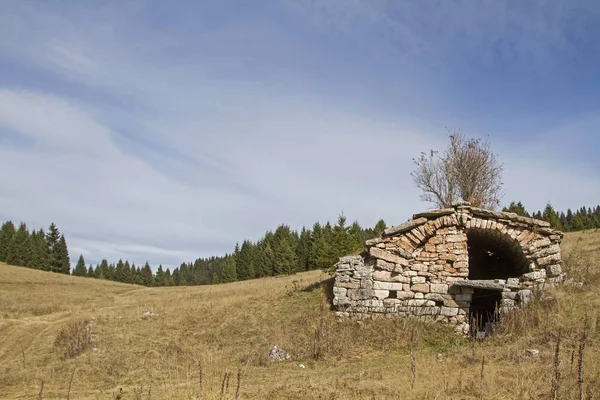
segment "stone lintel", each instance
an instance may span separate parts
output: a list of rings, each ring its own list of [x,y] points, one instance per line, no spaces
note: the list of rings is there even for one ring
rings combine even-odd
[[[429,218],[436,218],[442,216],[454,214],[456,213],[456,210],[452,208],[443,208],[445,209],[440,209],[427,211],[413,215],[413,219],[422,218],[420,217]]]
[[[498,290],[500,291],[504,290],[504,283],[500,283],[495,280],[462,280],[458,281],[454,281],[451,286],[460,287],[464,287],[478,289]]]
[[[407,232],[415,228],[424,224],[428,221],[427,218],[422,217],[417,219],[406,222],[400,225],[394,226],[387,229],[383,231],[383,236],[390,236]]]

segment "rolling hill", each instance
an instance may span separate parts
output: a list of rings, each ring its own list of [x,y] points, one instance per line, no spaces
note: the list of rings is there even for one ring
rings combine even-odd
[[[326,290],[329,276],[318,271],[214,286],[150,288],[57,274],[0,264],[0,399],[56,398],[89,399],[226,399],[320,398],[325,399],[367,398],[464,399],[549,398],[554,380],[561,398],[579,398],[578,361],[582,340],[582,370],[584,397],[600,386],[600,230],[566,234],[563,246],[566,269],[572,282],[545,293],[542,300],[522,311],[505,317],[503,327],[491,338],[479,343],[453,334],[444,327],[407,320],[340,321],[331,313]],[[289,361],[269,362],[269,351],[275,345],[291,354]],[[530,356],[526,349],[540,350],[538,356]]]

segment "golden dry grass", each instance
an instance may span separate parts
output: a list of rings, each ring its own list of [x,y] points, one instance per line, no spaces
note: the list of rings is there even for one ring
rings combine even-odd
[[[548,293],[554,300],[537,303],[505,320],[506,329],[482,343],[473,343],[448,331],[445,327],[404,320],[338,321],[329,310],[324,281],[329,277],[317,271],[289,276],[203,287],[149,288],[42,272],[0,264],[0,399],[37,399],[43,382],[43,399],[66,399],[72,377],[70,399],[112,399],[122,390],[120,399],[232,399],[236,397],[238,369],[241,373],[239,399],[313,398],[332,399],[368,398],[461,399],[541,399],[550,398],[556,340],[561,331],[559,399],[579,398],[577,382],[577,352],[584,325],[588,324],[583,373],[586,398],[592,398],[600,384],[599,317],[600,303],[598,269],[600,262],[600,231],[567,234],[563,247],[571,275],[587,282],[583,287],[565,286]],[[90,320],[95,350],[71,359],[63,359],[63,351],[54,343],[60,332],[74,322]],[[274,344],[292,353],[292,360],[280,363],[268,362],[268,352]],[[540,349],[540,356],[534,358],[524,355],[527,348]],[[415,360],[415,382],[411,385],[411,347]],[[157,314],[147,320],[140,317],[146,310]],[[229,372],[228,384],[222,381]]]

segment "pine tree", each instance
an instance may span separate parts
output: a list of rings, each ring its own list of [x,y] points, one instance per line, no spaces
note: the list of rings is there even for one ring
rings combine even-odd
[[[269,240],[265,240],[262,250],[260,253],[259,258],[257,272],[257,276],[258,278],[272,275],[272,272],[274,268],[275,256]]]
[[[99,278],[108,280],[112,279],[111,273],[110,272],[110,268],[107,260],[106,259],[102,259],[96,271],[96,277]]]
[[[235,258],[232,256],[230,256],[225,258],[222,268],[222,273],[218,283],[222,283],[235,282],[237,279],[237,274]]]
[[[135,271],[132,271],[132,269],[128,261],[129,260],[126,260],[123,267],[124,274],[125,278],[124,282],[132,284],[135,283]]]
[[[12,237],[9,245],[9,249],[6,263],[17,266],[25,266],[30,264],[31,254],[29,246],[29,232],[25,223],[21,222],[18,229]]]
[[[155,286],[159,286],[158,287],[162,286],[166,286],[165,279],[165,272],[164,272],[162,264],[161,265],[160,263],[155,276]]]
[[[331,268],[333,266],[339,257],[345,255],[350,251],[351,247],[349,240],[349,230],[346,224],[346,217],[342,214],[338,216],[338,222],[333,229],[332,244],[331,248],[332,254],[332,261]]]
[[[512,201],[508,207],[504,207],[502,211],[515,213],[518,215],[528,217],[530,216],[528,212],[526,210],[524,206],[521,201],[517,202]]]
[[[10,245],[11,240],[16,231],[15,227],[12,221],[6,221],[0,229],[0,262],[7,262]]]
[[[67,246],[66,241],[64,235],[61,235],[57,244],[53,248],[51,260],[52,262],[51,271],[66,274],[70,274],[70,260]]]
[[[174,286],[174,283],[173,278],[171,274],[171,272],[169,268],[167,268],[165,272],[165,280],[166,286]]]
[[[146,262],[140,273],[140,277],[143,285],[146,286],[150,287],[154,285],[154,279],[151,268],[148,262],[146,260]]]
[[[550,203],[548,203],[545,208],[542,216],[544,220],[550,223],[553,228],[560,230],[562,229],[559,218],[556,212]]]
[[[87,276],[91,278],[96,278],[94,269],[92,264],[90,264],[88,269],[87,272]]]
[[[250,241],[244,240],[240,249],[236,257],[236,269],[238,277],[238,280],[244,280],[251,279],[255,277],[254,265],[254,261],[253,246]]]
[[[83,255],[80,255],[80,256],[77,263],[75,268],[73,271],[73,275],[78,276],[86,276],[87,274],[87,269]]]
[[[298,262],[296,256],[294,243],[296,242],[295,232],[291,231],[289,226],[285,225],[281,225],[276,230],[273,236],[272,247],[274,255],[272,270],[272,275],[291,274],[296,270]]]
[[[125,271],[125,265],[122,260],[123,259],[119,259],[116,265],[115,269],[115,273],[114,280],[118,282],[121,282],[126,283],[128,279],[128,277]]]
[[[382,219],[380,219],[375,226],[373,230],[374,236],[375,237],[381,237],[384,231],[387,227],[385,221]]]
[[[310,269],[325,269],[328,261],[329,246],[325,237],[324,231],[318,222],[313,225],[312,235],[311,248],[309,260],[310,264]]]
[[[297,265],[296,272],[305,271],[309,269],[310,250],[311,242],[311,231],[303,227],[300,235],[298,245],[296,249],[297,258],[298,262]]]

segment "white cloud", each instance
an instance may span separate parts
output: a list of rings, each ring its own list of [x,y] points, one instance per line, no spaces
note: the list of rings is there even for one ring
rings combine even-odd
[[[404,90],[386,104],[377,91],[384,90],[390,76],[374,77],[362,70],[341,89],[315,77],[285,58],[297,51],[318,55],[321,49],[289,49],[271,25],[251,22],[217,28],[192,37],[182,32],[154,29],[113,4],[98,9],[94,21],[80,8],[65,12],[20,4],[0,12],[0,69],[5,59],[24,67],[22,72],[44,77],[31,84],[26,76],[0,82],[0,132],[9,131],[28,137],[34,145],[17,145],[5,141],[0,149],[0,169],[13,172],[0,175],[0,218],[22,219],[37,227],[55,221],[67,235],[73,258],[80,252],[89,260],[128,258],[134,262],[173,265],[202,256],[217,255],[232,250],[234,242],[258,237],[281,222],[298,229],[317,220],[334,219],[341,210],[350,218],[371,226],[382,216],[392,225],[429,206],[420,202],[410,179],[411,159],[424,150],[440,146],[444,125],[463,123],[446,110],[455,105],[445,86],[426,80],[415,60],[400,63],[393,80]],[[382,41],[367,40],[359,51],[366,56],[369,45],[382,52],[401,42],[409,53],[436,58],[446,53],[442,42],[429,35],[431,25],[439,25],[438,37],[453,35],[445,30],[460,24],[460,13],[448,7],[422,27],[409,5],[402,13],[369,3],[317,3],[318,24],[328,24],[353,38],[359,38],[356,27],[367,26],[388,32]],[[559,166],[532,142],[522,144],[517,153],[503,147],[501,139],[500,154],[506,154],[506,200],[524,200],[529,208],[542,207],[546,200],[556,200],[557,207],[573,207],[597,195],[598,180],[579,166]],[[516,24],[527,25],[502,5],[475,25],[465,25],[463,33],[468,45],[486,46],[499,34]],[[541,22],[523,32],[528,40],[558,30]],[[570,191],[550,191],[556,178],[574,185]],[[336,64],[333,59],[327,61],[342,73],[352,65]],[[494,25],[490,37],[479,37],[487,24]],[[533,42],[525,41],[519,51],[527,55]],[[564,39],[550,35],[549,44],[559,46]],[[243,49],[245,34],[256,40]],[[482,126],[476,121],[467,121],[474,130]],[[311,64],[298,57],[298,65]],[[393,57],[381,59],[394,65]]]

